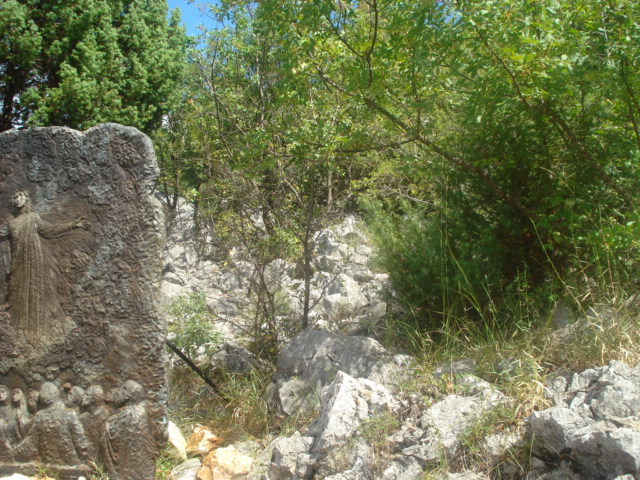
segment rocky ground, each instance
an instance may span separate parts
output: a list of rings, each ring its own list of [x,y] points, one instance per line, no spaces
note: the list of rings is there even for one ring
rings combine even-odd
[[[535,480],[585,479],[630,480],[640,478],[640,365],[631,366],[618,362],[577,373],[560,372],[544,383],[544,394],[551,407],[533,412],[523,423],[505,422],[503,428],[494,428],[501,419],[512,418],[519,408],[518,401],[501,391],[497,385],[481,379],[473,359],[460,359],[439,367],[418,382],[412,357],[388,352],[377,340],[357,333],[374,331],[387,313],[386,299],[391,294],[386,275],[370,270],[371,250],[355,219],[350,216],[337,226],[316,233],[314,240],[317,269],[313,278],[312,327],[289,339],[286,335],[269,391],[265,393],[274,415],[285,416],[307,412],[311,422],[302,429],[280,437],[241,443],[220,448],[214,433],[203,427],[195,431],[186,450],[194,457],[172,470],[171,480],[243,479],[260,480],[310,479],[355,480],[471,479],[500,478]],[[168,238],[162,291],[165,301],[189,291],[203,291],[225,340],[214,360],[240,370],[243,365],[243,322],[251,300],[247,292],[254,267],[237,252],[223,263],[211,256],[199,257],[190,221],[191,211],[183,203]],[[300,312],[301,284],[294,266],[278,259],[271,265],[272,277],[294,318]],[[495,366],[507,376],[514,365]]]

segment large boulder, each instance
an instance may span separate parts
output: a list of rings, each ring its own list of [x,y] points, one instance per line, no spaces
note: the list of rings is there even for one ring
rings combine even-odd
[[[386,415],[397,415],[400,405],[388,389],[373,381],[361,378],[356,379],[343,372],[339,371],[330,386],[325,390],[319,415],[310,427],[306,437],[297,433],[290,437],[280,438],[273,442],[271,460],[268,470],[270,480],[330,479],[335,480],[374,480],[374,468],[376,460],[373,448],[362,436],[360,430],[364,423],[373,421]]]
[[[409,362],[409,357],[391,354],[373,339],[360,336],[346,336],[318,330],[307,330],[294,337],[282,351],[278,359],[277,367],[268,396],[269,401],[283,414],[290,415],[318,405],[322,395],[322,390],[334,380],[338,371],[342,371],[355,378],[365,378],[388,386],[400,379],[404,368]]]

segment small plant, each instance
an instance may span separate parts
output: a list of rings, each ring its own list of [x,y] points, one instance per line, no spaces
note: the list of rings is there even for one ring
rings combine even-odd
[[[386,411],[362,422],[359,428],[359,434],[368,444],[372,446],[378,455],[385,453],[385,448],[388,443],[388,439],[389,435],[400,427],[400,422],[396,415],[390,411]]]
[[[154,476],[154,480],[164,480],[170,477],[172,469],[184,461],[173,452],[172,448],[166,447],[160,454],[156,460],[156,471]],[[98,477],[97,480],[108,479],[107,477]]]
[[[188,356],[192,358],[202,354],[209,356],[215,352],[221,340],[220,333],[213,328],[212,315],[207,305],[205,294],[201,292],[193,292],[189,294],[180,296],[172,300],[166,308],[166,312],[171,319],[169,330],[174,344]]]
[[[109,480],[109,477],[104,466],[99,463],[95,462],[89,462],[93,470],[89,477],[89,480]]]

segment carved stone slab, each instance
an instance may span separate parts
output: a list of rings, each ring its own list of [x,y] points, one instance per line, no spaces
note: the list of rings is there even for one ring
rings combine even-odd
[[[166,328],[156,310],[156,295],[162,267],[161,252],[164,234],[162,208],[153,195],[158,169],[150,140],[137,129],[107,123],[83,132],[57,127],[4,132],[0,134],[0,475],[16,472],[30,474],[43,467],[66,479],[86,475],[95,461],[106,468],[111,480],[153,480],[155,457],[166,441],[166,362],[164,346]]]

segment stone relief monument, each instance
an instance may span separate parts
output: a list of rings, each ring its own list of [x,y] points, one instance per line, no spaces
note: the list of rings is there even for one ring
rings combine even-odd
[[[112,480],[150,480],[154,478],[155,458],[166,442],[166,362],[164,344],[166,329],[156,310],[156,295],[162,267],[163,220],[161,207],[153,195],[158,170],[150,140],[136,129],[108,123],[83,132],[57,127],[0,133],[0,476],[13,473],[32,474],[43,467],[68,480],[87,475],[96,463],[104,467]]]

